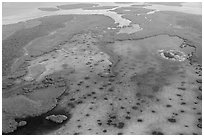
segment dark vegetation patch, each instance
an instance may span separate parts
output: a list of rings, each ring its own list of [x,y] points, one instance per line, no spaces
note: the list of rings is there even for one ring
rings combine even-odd
[[[198,83],[202,83],[202,79],[197,79],[196,82]]]
[[[197,127],[202,129],[202,123],[200,123],[196,125],[198,126]]]
[[[41,21],[41,24],[37,26],[30,28],[25,28],[17,31],[13,34],[7,38],[2,41],[2,75],[5,76],[9,74],[11,69],[11,65],[13,64],[14,60],[18,58],[23,55],[23,47],[29,43],[31,41],[37,38],[44,36],[57,29],[60,28],[64,27],[64,25],[63,23],[67,21],[72,19],[72,16],[49,16],[51,17],[46,17],[38,19],[39,20]]]
[[[172,123],[176,123],[176,119],[172,118],[168,118],[167,120]]]
[[[163,135],[165,134],[159,131],[152,131],[152,133],[150,134],[155,135]]]
[[[181,102],[180,105],[186,105],[186,102]]]
[[[167,108],[172,107],[172,105],[167,104],[166,106]]]
[[[143,122],[143,120],[142,119],[138,119],[137,122]]]

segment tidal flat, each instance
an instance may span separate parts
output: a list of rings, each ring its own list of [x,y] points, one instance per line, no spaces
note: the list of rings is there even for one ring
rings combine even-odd
[[[56,6],[60,10],[54,11],[41,11],[54,13],[59,11],[80,8],[90,12],[103,10],[104,14],[82,14],[54,15],[42,17],[7,25],[3,25],[2,58],[2,133],[16,135],[129,135],[202,135],[202,49],[202,24],[201,15],[172,11],[157,11],[151,14],[147,14],[151,9],[144,9],[145,5],[135,6],[135,3],[119,3],[115,5],[106,6],[94,4],[84,4],[66,5]],[[120,23],[119,17],[117,21],[106,13],[120,17],[127,23]],[[176,6],[180,3],[176,3],[170,6]],[[141,31],[137,31],[139,27]]]

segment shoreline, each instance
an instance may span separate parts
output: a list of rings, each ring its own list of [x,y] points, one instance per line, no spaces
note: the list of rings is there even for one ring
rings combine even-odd
[[[60,9],[53,12],[47,11],[41,11],[37,9],[32,9],[27,16],[23,16],[23,14],[20,14],[19,17],[14,15],[9,17],[10,16],[5,17],[4,15],[2,23],[3,25],[14,24],[20,22],[24,22],[29,20],[36,19],[42,17],[54,15],[59,15],[59,14],[63,15],[70,14],[75,14],[68,11],[72,11],[82,9],[81,15],[83,11],[84,12],[91,11],[90,14],[94,14],[91,12],[96,12],[96,10],[84,10],[82,6],[81,8],[77,8],[70,10],[64,10]],[[143,5],[142,8],[146,9],[150,9],[158,12],[159,11],[171,11],[182,12],[188,14],[202,15],[202,9],[199,8],[195,6],[196,7],[189,7],[189,5],[184,3],[185,4],[180,4],[183,6],[171,6],[152,4],[151,6],[149,5]],[[112,6],[118,6],[113,8],[101,10],[102,12],[107,11],[109,12],[118,8],[133,7],[134,7],[135,3],[125,4],[119,4],[116,3],[111,5]],[[95,3],[93,3],[99,5],[95,7],[105,6],[104,5],[106,4]],[[52,7],[49,8],[57,8],[57,6],[62,6],[60,5],[56,5]],[[100,13],[93,13],[96,14],[102,14]],[[41,6],[37,8],[43,8]],[[79,14],[81,13],[76,13]],[[181,8],[183,9],[180,9]],[[38,15],[35,15],[36,14]]]

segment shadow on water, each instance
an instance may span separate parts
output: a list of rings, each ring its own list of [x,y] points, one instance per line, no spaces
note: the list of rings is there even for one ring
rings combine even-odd
[[[50,133],[52,131],[54,131],[65,125],[69,120],[71,118],[71,114],[70,113],[65,111],[66,110],[58,110],[54,109],[46,113],[39,116],[33,117],[29,117],[22,119],[16,119],[17,122],[23,121],[23,120],[27,122],[27,124],[25,126],[19,127],[14,132],[7,134],[2,134],[5,135],[42,135]],[[61,123],[59,124],[56,123],[45,119],[47,116],[52,115],[59,115],[59,114],[67,116],[67,119]]]

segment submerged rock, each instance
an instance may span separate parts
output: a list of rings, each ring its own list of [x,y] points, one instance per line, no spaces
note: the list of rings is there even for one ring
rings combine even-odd
[[[175,61],[184,61],[185,60],[187,56],[185,55],[186,54],[180,51],[172,50],[160,50],[158,51],[159,53],[163,58]]]
[[[20,121],[18,124],[18,126],[24,126],[28,123],[25,121]]]
[[[47,116],[46,119],[52,121],[56,123],[61,123],[68,118],[64,115],[49,115],[51,116]]]

